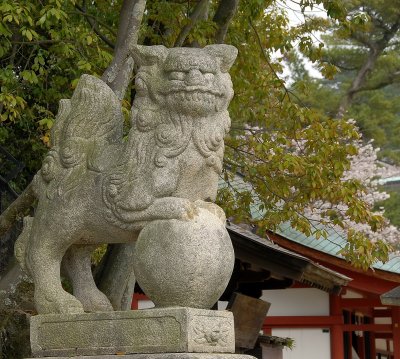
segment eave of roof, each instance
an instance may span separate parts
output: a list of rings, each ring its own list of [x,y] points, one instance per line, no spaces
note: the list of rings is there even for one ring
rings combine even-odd
[[[279,230],[276,231],[277,234],[291,241],[337,258],[344,259],[338,253],[344,246],[347,242],[343,235],[327,228],[328,238],[326,239],[318,239],[313,235],[308,236],[292,228],[289,223],[286,222],[281,225]],[[372,267],[373,269],[393,273],[399,275],[400,273],[400,256],[396,255],[392,255],[387,262],[377,262]]]
[[[346,286],[351,279],[343,275],[322,266],[301,255],[281,247],[268,240],[257,235],[236,225],[229,223],[226,228],[230,234],[236,255],[240,259],[250,262],[273,273],[304,283],[331,293],[339,293],[342,286]]]
[[[387,305],[393,305],[400,306],[400,286],[397,287],[381,295],[380,297],[382,304]]]
[[[356,289],[365,291],[369,293],[380,295],[399,285],[400,281],[400,274],[372,268],[365,270],[352,266],[351,264],[340,257],[334,256],[307,246],[299,242],[294,241],[276,233],[269,232],[268,235],[271,240],[280,246],[287,249],[306,256],[312,260],[354,279],[348,286]]]

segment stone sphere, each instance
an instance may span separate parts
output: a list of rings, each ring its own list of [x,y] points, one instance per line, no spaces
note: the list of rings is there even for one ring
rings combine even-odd
[[[155,303],[156,307],[182,306],[207,309],[212,307],[217,301],[225,289],[232,273],[234,264],[234,253],[231,241],[225,226],[215,215],[204,209],[199,208],[199,213],[191,220],[159,220],[153,221],[143,228],[139,236],[135,247],[134,264],[135,276],[140,286],[149,298]]]

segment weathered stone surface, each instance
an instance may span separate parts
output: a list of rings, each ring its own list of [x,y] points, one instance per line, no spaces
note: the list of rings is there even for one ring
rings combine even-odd
[[[82,76],[71,99],[61,101],[58,115],[52,130],[52,147],[34,181],[34,189],[38,204],[34,217],[25,218],[23,231],[16,244],[16,255],[24,268],[31,273],[35,284],[35,304],[39,313],[76,313],[112,310],[110,302],[104,294],[96,288],[90,269],[90,251],[87,246],[103,243],[126,243],[135,241],[140,231],[150,220],[193,220],[199,206],[208,208],[214,214],[221,212],[216,205],[194,202],[215,200],[219,175],[222,170],[224,137],[231,125],[227,107],[233,95],[232,85],[228,71],[238,51],[229,45],[211,45],[204,48],[174,48],[137,46],[132,54],[139,69],[136,75],[136,95],[132,109],[132,126],[126,143],[122,138],[123,119],[120,101],[110,88],[101,80],[89,75]],[[65,264],[73,282],[74,296],[64,291],[60,283],[60,262],[66,252]]]
[[[125,263],[129,264],[133,262],[133,256],[135,244],[134,242],[130,243],[126,243],[112,246],[111,252],[105,263],[104,267],[101,268],[101,282],[99,288],[109,299],[115,311],[116,310],[129,310],[131,306],[135,283],[135,276],[131,265],[127,267],[120,264]]]
[[[156,307],[183,306],[209,309],[215,304],[225,289],[232,273],[234,262],[234,252],[230,238],[225,227],[225,220],[221,220],[206,209],[200,208],[192,221],[168,220],[153,221],[142,230],[137,241],[134,262],[134,271],[139,285],[155,304]]]
[[[26,276],[22,274],[17,262],[0,280],[0,359],[21,359],[31,355],[29,341],[29,320],[31,315],[34,311],[33,300],[33,285]]]
[[[84,356],[75,356],[74,359],[133,359],[255,359],[255,357],[249,355],[241,354],[231,354],[209,353],[164,353],[160,354],[133,354],[121,355],[123,354],[115,355],[106,355]],[[71,357],[47,357],[47,359],[71,359]]]
[[[133,311],[75,314],[59,314],[39,315],[31,318],[31,341],[32,353],[33,357],[56,356],[96,355],[134,353],[190,352],[225,353],[233,353],[235,349],[234,336],[233,317],[230,312],[215,311],[186,308],[168,308],[164,309],[156,309]]]
[[[22,311],[16,311],[0,309],[0,359],[21,359],[31,354],[29,343],[29,314]]]

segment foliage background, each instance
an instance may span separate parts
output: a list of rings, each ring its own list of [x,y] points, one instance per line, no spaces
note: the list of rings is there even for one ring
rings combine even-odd
[[[221,41],[221,28],[229,24],[228,34],[222,40],[239,48],[239,56],[231,72],[236,95],[231,105],[232,131],[226,142],[226,165],[223,178],[229,183],[237,171],[241,173],[254,190],[239,192],[229,185],[219,193],[219,202],[230,216],[239,221],[251,221],[251,206],[257,197],[263,217],[255,223],[262,232],[265,228],[274,229],[282,222],[289,221],[293,227],[309,234],[314,233],[317,237],[326,236],[326,231],[314,227],[308,216],[310,207],[324,203],[330,206],[319,213],[321,223],[343,229],[347,234],[350,246],[342,253],[357,265],[366,267],[375,260],[387,258],[389,247],[383,238],[371,242],[367,233],[350,230],[350,223],[363,223],[374,232],[385,226],[385,220],[362,195],[368,190],[360,179],[343,177],[351,165],[351,157],[357,153],[360,135],[356,127],[344,119],[332,119],[327,110],[310,101],[319,90],[319,85],[305,75],[295,84],[294,89],[288,89],[282,77],[283,63],[294,48],[298,48],[304,56],[317,64],[326,78],[333,79],[338,68],[324,57],[324,45],[313,42],[313,31],[324,31],[333,23],[326,19],[310,19],[295,27],[290,26],[288,16],[276,0],[212,1],[162,1],[148,0],[138,42],[147,45],[160,44],[167,46],[200,46]],[[122,1],[51,0],[47,1],[3,0],[0,4],[0,61],[1,111],[0,144],[26,165],[23,173],[13,184],[18,192],[27,185],[38,168],[49,143],[49,132],[54,122],[59,99],[70,97],[81,74],[88,73],[100,76],[112,60]],[[341,1],[301,0],[299,4],[303,10],[308,6],[322,6],[334,24],[347,28],[363,25],[358,16],[350,16],[362,3],[355,1],[352,9],[347,9]],[[127,119],[135,91],[131,84],[122,103]],[[234,16],[221,22],[217,15],[221,5],[231,6]]]

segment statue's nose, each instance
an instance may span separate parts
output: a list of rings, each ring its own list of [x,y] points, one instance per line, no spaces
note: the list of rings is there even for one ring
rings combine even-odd
[[[186,83],[189,85],[199,85],[204,84],[204,77],[200,70],[196,69],[191,69],[188,73],[186,77]]]

